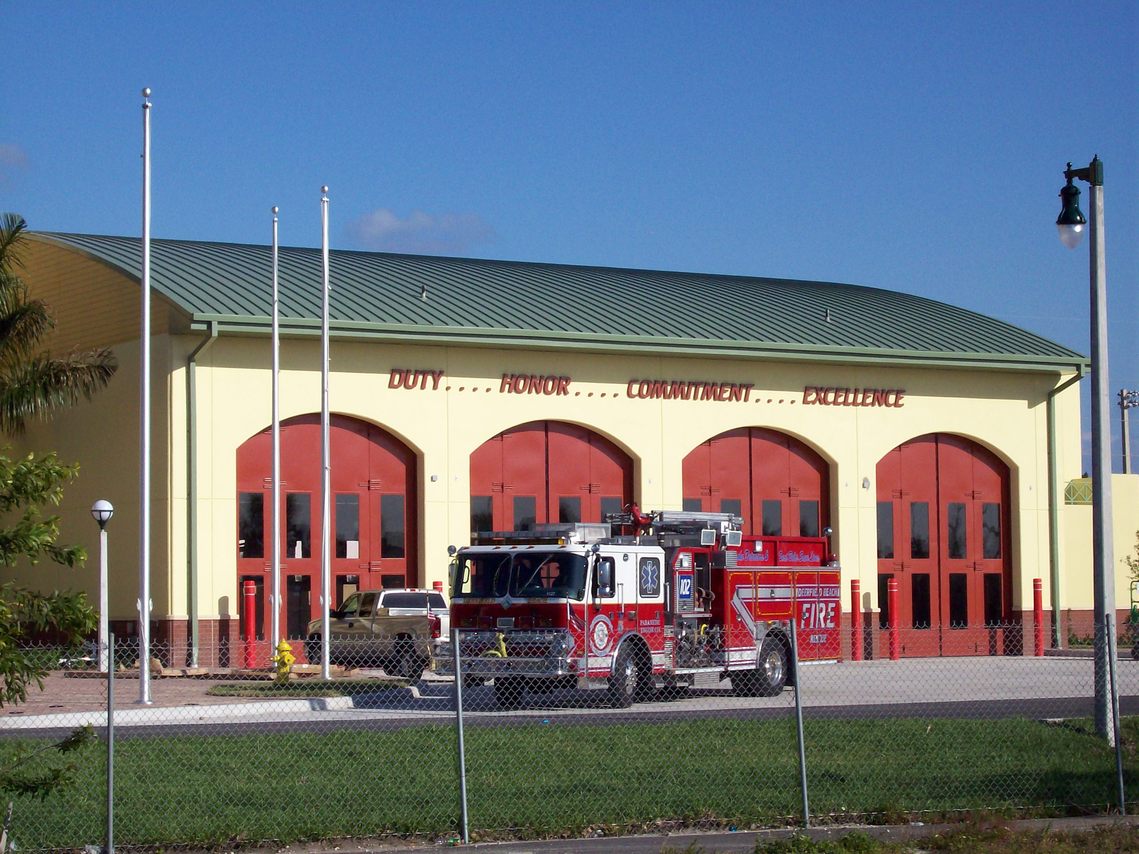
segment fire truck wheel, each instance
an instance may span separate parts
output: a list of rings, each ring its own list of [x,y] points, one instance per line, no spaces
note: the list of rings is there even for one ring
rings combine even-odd
[[[608,689],[611,701],[614,706],[620,708],[629,708],[641,692],[641,668],[636,655],[630,645],[623,645],[618,653],[613,672],[608,681]]]
[[[517,709],[522,705],[525,683],[524,679],[498,676],[494,680],[494,692],[497,705],[502,709]]]
[[[786,648],[778,639],[769,637],[764,642],[761,647],[759,657],[759,666],[755,672],[758,696],[775,696],[781,693],[787,682],[788,670],[788,660]]]
[[[758,661],[759,666],[753,670],[734,671],[731,676],[731,684],[733,692],[736,696],[750,697],[763,696],[776,696],[782,691],[787,681],[787,650],[777,638],[767,638],[761,646]]]

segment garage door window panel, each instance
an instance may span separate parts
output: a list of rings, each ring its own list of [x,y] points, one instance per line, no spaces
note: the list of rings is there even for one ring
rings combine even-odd
[[[381,559],[403,559],[406,554],[406,532],[405,501],[403,495],[383,495],[381,499]]]
[[[762,503],[762,534],[766,536],[782,536],[782,502],[777,499],[765,499]]]
[[[997,503],[984,503],[982,510],[983,548],[983,558],[993,560],[1001,559],[1002,553],[1001,505]]]
[[[967,559],[967,525],[966,504],[957,502],[949,502],[947,509],[947,527],[946,531],[948,555],[949,559]]]
[[[581,510],[581,499],[578,497],[559,497],[558,502],[559,522],[565,524],[577,523],[582,521]]]
[[[954,629],[963,629],[969,626],[968,604],[968,576],[964,573],[949,573],[949,628]]]
[[[926,573],[914,573],[911,578],[911,602],[912,628],[916,629],[927,630],[931,628],[931,594],[930,575]]]
[[[877,505],[877,558],[882,559],[893,559],[895,554],[894,537],[893,501],[879,501]]]
[[[513,511],[514,527],[518,530],[532,530],[536,523],[536,498],[532,496],[518,496],[513,499]]]
[[[343,559],[360,559],[360,529],[359,496],[355,494],[336,494],[335,519],[336,536],[335,551],[335,557]]]
[[[264,558],[264,497],[263,493],[242,492],[239,498],[239,558]]]
[[[493,530],[493,498],[489,495],[484,496],[471,496],[471,518],[470,527],[472,541],[478,532],[485,532]]]
[[[799,535],[805,537],[816,537],[820,536],[819,513],[820,502],[816,500],[799,500]]]
[[[311,496],[307,493],[287,493],[286,498],[286,559],[306,559],[311,557],[312,543]]]

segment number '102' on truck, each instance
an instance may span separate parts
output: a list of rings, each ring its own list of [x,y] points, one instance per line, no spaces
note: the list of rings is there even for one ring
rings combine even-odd
[[[650,696],[655,688],[690,686],[698,674],[718,674],[741,696],[773,696],[796,677],[791,668],[791,619],[796,620],[798,660],[834,660],[839,657],[840,571],[827,538],[759,536],[741,533],[741,518],[732,514],[671,511],[644,514],[635,505],[601,523],[542,525],[526,531],[480,533],[471,545],[451,552],[451,626],[458,631],[463,681],[493,680],[496,699],[502,707],[518,706],[526,690],[541,693],[560,687],[606,687],[615,706],[626,706]],[[437,649],[436,671],[455,674],[454,644]]]

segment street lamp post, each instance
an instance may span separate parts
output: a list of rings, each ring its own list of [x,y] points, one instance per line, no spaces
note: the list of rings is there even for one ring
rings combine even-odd
[[[114,514],[114,508],[110,502],[100,498],[91,507],[91,514],[99,526],[100,532],[99,595],[99,621],[98,634],[99,666],[100,672],[107,673],[110,666],[108,641],[109,637],[108,624],[108,555],[106,526]]]
[[[1119,404],[1121,412],[1122,460],[1124,474],[1131,474],[1131,467],[1128,415],[1127,410],[1139,406],[1139,391],[1122,389],[1119,392]]]
[[[1062,209],[1056,222],[1061,241],[1072,250],[1081,242],[1085,225],[1090,225],[1091,380],[1092,471],[1094,650],[1094,717],[1097,734],[1114,741],[1109,684],[1109,668],[1115,647],[1113,632],[1106,632],[1105,620],[1108,614],[1114,615],[1114,589],[1112,525],[1108,368],[1106,276],[1104,229],[1103,164],[1096,155],[1088,167],[1073,169],[1070,161],[1064,173],[1066,184],[1061,190]],[[1089,183],[1091,201],[1090,224],[1078,206],[1080,191],[1073,183],[1074,178]]]

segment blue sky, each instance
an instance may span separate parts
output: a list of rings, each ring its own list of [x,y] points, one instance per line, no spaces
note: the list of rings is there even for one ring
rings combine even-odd
[[[1139,239],[1139,4],[1132,2],[540,2],[14,3],[2,8],[8,84],[0,92],[0,209],[20,211],[34,230],[138,235],[140,224],[141,87],[152,87],[153,236],[268,244],[271,206],[280,205],[283,245],[319,245],[319,186],[329,184],[332,247],[843,281],[917,293],[997,316],[1088,353],[1088,249],[1064,250],[1053,228],[1065,162],[1086,165],[1096,153],[1105,163],[1111,389],[1139,387]]]

